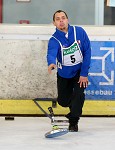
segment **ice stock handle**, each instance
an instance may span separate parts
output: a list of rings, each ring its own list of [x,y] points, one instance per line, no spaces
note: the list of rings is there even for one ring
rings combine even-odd
[[[48,107],[48,109],[51,115],[54,116],[53,110],[52,107]]]

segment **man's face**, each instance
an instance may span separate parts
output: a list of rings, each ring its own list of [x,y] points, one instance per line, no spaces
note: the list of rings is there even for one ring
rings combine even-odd
[[[54,19],[53,23],[58,29],[62,31],[67,32],[68,28],[68,19],[65,14],[64,12],[59,12],[61,13],[56,13],[55,16],[55,21]]]

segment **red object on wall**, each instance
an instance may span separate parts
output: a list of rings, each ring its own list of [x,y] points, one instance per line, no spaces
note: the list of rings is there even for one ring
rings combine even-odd
[[[2,23],[2,3],[3,5],[2,1],[4,0],[0,0],[0,23]]]
[[[29,24],[31,22],[28,20],[20,20],[19,23],[22,24]]]

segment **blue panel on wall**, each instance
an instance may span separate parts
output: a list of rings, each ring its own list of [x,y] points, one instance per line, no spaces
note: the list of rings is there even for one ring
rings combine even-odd
[[[92,53],[91,62],[91,66],[89,72],[89,86],[85,89],[86,99],[97,100],[115,100],[115,41],[91,41]]]

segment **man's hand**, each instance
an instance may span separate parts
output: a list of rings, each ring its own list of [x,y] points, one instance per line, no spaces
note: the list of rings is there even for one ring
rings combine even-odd
[[[52,70],[56,68],[56,65],[54,64],[50,64],[48,67],[48,73],[51,74]]]
[[[86,77],[80,76],[78,83],[80,83],[80,88],[83,86],[85,89],[88,85],[88,77]]]

